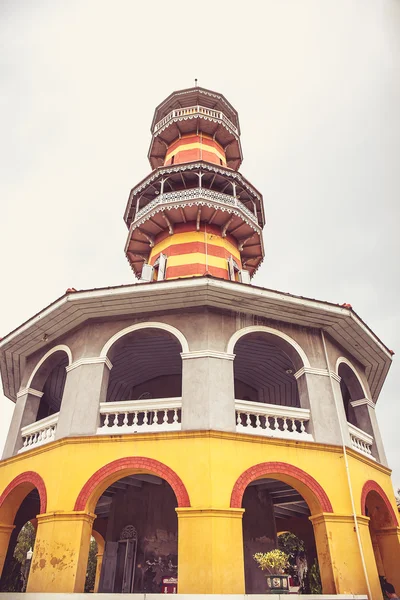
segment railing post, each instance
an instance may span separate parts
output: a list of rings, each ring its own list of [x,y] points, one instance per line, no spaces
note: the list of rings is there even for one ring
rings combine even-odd
[[[22,448],[23,442],[21,432],[22,428],[35,422],[41,397],[43,396],[43,392],[29,388],[27,388],[17,393],[17,401],[15,406],[2,457],[3,459],[11,457],[15,454]]]

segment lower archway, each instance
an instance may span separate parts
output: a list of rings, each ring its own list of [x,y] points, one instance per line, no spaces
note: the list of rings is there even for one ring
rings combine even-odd
[[[265,553],[278,548],[283,550],[286,554],[293,553],[291,563],[285,571],[290,577],[288,582],[291,592],[312,593],[322,593],[322,586],[319,573],[318,556],[313,526],[308,517],[325,512],[332,512],[332,507],[328,497],[321,486],[310,475],[289,464],[275,462],[256,465],[243,473],[237,481],[232,492],[231,501],[231,508],[244,508],[243,523],[243,535],[245,586],[246,594],[261,594],[266,592],[266,582],[265,573],[260,570],[253,557],[255,553]],[[278,533],[286,533],[286,545],[278,541]],[[298,547],[290,545],[293,540],[299,540]],[[331,579],[330,572],[325,578]]]
[[[177,590],[178,572],[178,532],[176,507],[189,505],[189,498],[185,487],[179,477],[168,467],[157,461],[141,457],[137,457],[113,462],[105,466],[92,476],[80,493],[75,506],[75,510],[87,510],[96,514],[94,537],[101,535],[104,539],[104,552],[100,560],[95,590],[101,593],[162,593]]]
[[[36,516],[46,511],[47,499],[45,485],[41,477],[36,472],[25,472],[16,477],[6,488],[0,496],[0,592],[25,591],[29,573],[29,569],[34,549],[36,526]]]
[[[398,593],[400,589],[400,574],[399,570],[400,558],[400,535],[397,518],[393,508],[387,496],[384,491],[375,481],[369,480],[363,486],[361,501],[362,514],[369,517],[369,530],[378,573],[380,577],[383,588],[386,581],[393,585]]]

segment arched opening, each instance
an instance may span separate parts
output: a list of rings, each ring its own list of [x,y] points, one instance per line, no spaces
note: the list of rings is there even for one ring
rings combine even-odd
[[[374,457],[379,458],[377,449],[373,434],[373,430],[365,390],[359,377],[351,363],[343,358],[338,361],[337,368],[337,372],[340,378],[340,386],[344,409],[351,439],[352,447],[370,458]]]
[[[265,327],[255,331],[251,330],[237,339],[232,349],[235,355],[234,364],[234,374],[237,429],[249,433],[282,437],[308,437],[309,420],[308,399],[301,399],[295,373],[305,366],[305,359],[300,353],[301,349],[296,349],[294,340]]]
[[[23,425],[21,432],[21,439],[17,446],[22,446],[21,451],[31,449],[54,440],[55,436],[58,418],[63,396],[66,379],[66,367],[71,363],[71,355],[68,347],[60,346],[48,352],[37,365],[30,378],[26,390],[27,394],[24,408]]]
[[[0,497],[0,520],[3,530],[0,539],[0,592],[24,592],[26,588],[30,566],[33,554],[36,531],[36,516],[46,510],[46,493],[43,481],[36,473],[28,472],[20,475],[9,484]]]
[[[104,537],[105,543],[99,579],[98,591],[105,593],[165,593],[165,589],[177,588],[178,566],[178,535],[176,507],[190,504],[187,492],[178,476],[168,467],[150,459],[142,458],[134,458],[112,462],[95,474],[83,489],[76,502],[75,509],[79,510],[83,506],[97,515],[96,530]]]
[[[262,463],[247,470],[237,481],[232,492],[231,508],[244,508],[243,523],[243,535],[245,586],[246,594],[260,594],[266,592],[266,573],[260,570],[253,556],[257,552],[265,553],[279,548],[288,554],[288,545],[284,549],[277,538],[280,532],[288,533],[302,542],[302,549],[303,570],[297,573],[301,580],[296,583],[296,578],[288,581],[293,593],[299,588],[305,593],[322,593],[322,586],[310,583],[310,574],[315,573],[319,578],[319,569],[316,542],[313,526],[308,517],[325,512],[332,512],[332,507],[326,494],[319,484],[309,475],[293,466],[282,463]],[[288,566],[284,572],[288,577],[295,572]]]
[[[382,488],[375,481],[367,481],[363,488],[362,495],[362,513],[369,518],[369,530],[378,573],[382,584],[385,580],[393,585],[396,590],[400,589],[400,575],[398,567],[400,559],[400,546],[398,534],[398,524],[396,515],[390,502]]]
[[[172,430],[180,429],[181,417],[182,376],[181,342],[170,331],[150,326],[129,332],[117,339],[108,350],[107,355],[113,365],[109,377],[106,400],[101,406],[101,414],[100,433],[109,433],[113,430],[122,430],[129,432],[156,430]]]

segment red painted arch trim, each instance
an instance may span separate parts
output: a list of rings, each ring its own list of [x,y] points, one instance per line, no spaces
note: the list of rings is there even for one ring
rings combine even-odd
[[[37,490],[39,494],[40,500],[40,512],[41,514],[46,512],[47,504],[47,494],[45,484],[41,476],[35,472],[31,471],[26,472],[22,473],[13,479],[8,485],[3,492],[0,497],[0,509],[3,504],[9,495],[15,488],[24,483],[31,483]]]
[[[368,480],[364,485],[362,489],[361,498],[361,509],[362,515],[366,515],[366,500],[369,492],[373,491],[377,493],[381,497],[385,504],[390,514],[393,526],[398,526],[397,518],[394,510],[386,494],[379,484],[372,480]]]
[[[109,476],[115,473],[129,469],[136,469],[148,471],[166,480],[171,486],[177,499],[178,507],[190,507],[190,502],[188,493],[182,481],[179,477],[171,468],[156,460],[144,457],[126,457],[109,463],[94,473],[82,488],[76,500],[74,511],[85,510],[88,502],[93,493],[102,481]]]
[[[231,508],[241,508],[243,495],[248,484],[256,479],[269,474],[283,475],[287,475],[296,479],[300,482],[306,485],[315,496],[320,503],[322,512],[334,512],[331,503],[327,495],[321,486],[314,478],[304,471],[290,464],[279,462],[268,462],[258,464],[246,470],[237,480],[232,491],[231,500],[230,504]]]

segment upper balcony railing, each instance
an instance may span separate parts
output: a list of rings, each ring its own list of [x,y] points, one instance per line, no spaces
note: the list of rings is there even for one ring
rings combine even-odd
[[[239,209],[253,222],[258,226],[258,221],[257,216],[236,197],[231,195],[218,192],[202,187],[164,193],[159,195],[138,211],[135,216],[135,222],[161,204],[165,205],[184,204],[189,202],[198,200],[209,201],[226,209],[227,206]]]
[[[106,434],[139,433],[167,431],[177,431],[181,429],[181,416],[182,398],[167,398],[163,399],[139,400],[116,402],[100,403],[100,424],[96,434]]]
[[[352,424],[348,423],[349,432],[353,449],[363,454],[372,460],[376,460],[372,455],[372,446],[374,441],[373,437],[363,431]]]
[[[38,447],[46,443],[53,441],[55,437],[59,414],[58,412],[22,428],[21,433],[23,444],[22,448],[19,451],[19,453]]]
[[[235,400],[236,420],[236,431],[239,432],[257,435],[297,440],[313,441],[313,436],[307,431],[310,419],[310,411],[307,409],[240,400]]]
[[[144,400],[135,400],[101,403],[99,413],[99,424],[96,435],[164,432],[181,430],[182,397]],[[307,409],[239,400],[235,400],[236,432],[262,436],[294,440],[315,441],[310,431],[310,411]],[[59,412],[20,429],[23,443],[19,453],[36,448],[55,440]],[[352,448],[372,460],[376,460],[372,455],[373,437],[348,422]]]
[[[169,113],[154,126],[154,135],[156,133],[171,121],[175,119],[190,118],[201,116],[210,119],[222,121],[236,136],[239,136],[238,128],[227,118],[223,112],[211,109],[198,105],[195,106],[181,108],[173,110]]]

